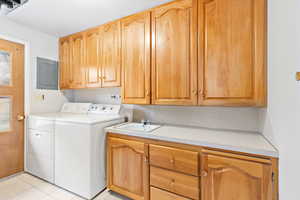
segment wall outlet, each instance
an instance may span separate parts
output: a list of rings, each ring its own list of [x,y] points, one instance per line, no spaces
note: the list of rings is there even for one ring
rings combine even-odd
[[[45,95],[43,94],[38,94],[40,95],[36,95],[36,100],[40,101],[44,101],[45,99]]]

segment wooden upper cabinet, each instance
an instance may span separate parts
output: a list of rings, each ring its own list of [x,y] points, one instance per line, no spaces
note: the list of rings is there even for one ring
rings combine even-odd
[[[230,157],[230,154],[224,153],[220,153],[223,155],[217,155],[218,153],[215,154],[203,154],[202,165],[203,165],[202,169],[201,188],[202,200],[272,200],[272,168],[269,160],[259,159],[256,162],[254,157],[249,160],[244,159],[245,156],[239,157]]]
[[[120,21],[116,21],[116,22],[109,23],[104,25],[100,27],[101,42],[100,55],[100,59],[102,71],[102,87],[120,87],[121,85],[121,34]]]
[[[183,0],[161,6],[153,9],[152,14],[152,104],[192,105],[197,105],[197,22],[197,0]]]
[[[71,38],[71,52],[72,60],[71,58],[72,71],[72,75],[73,79],[71,85],[71,87],[75,89],[78,88],[84,88],[85,86],[86,75],[85,60],[85,34],[83,33],[77,33],[79,34],[72,35]]]
[[[122,66],[123,74],[122,97],[122,102],[132,104],[150,104],[150,12],[144,12],[139,14],[128,17],[121,20],[122,38]]]
[[[86,86],[89,87],[101,87],[101,75],[100,58],[99,54],[100,50],[100,38],[99,31],[98,29],[94,29],[89,31],[86,33],[86,47],[85,45],[86,53],[86,63],[85,67],[86,73]]]
[[[72,78],[71,63],[71,48],[70,41],[69,37],[65,38],[61,38],[60,41],[59,46],[60,60],[59,64],[60,68],[60,89],[69,89]]]
[[[147,163],[147,153],[148,145],[141,142],[139,142],[109,137],[108,140],[107,158],[108,158],[107,166],[108,184],[108,188],[121,193],[133,199],[140,200],[147,200],[149,197],[149,167]]]
[[[266,68],[265,64],[266,50],[266,4],[265,0],[199,0],[198,18],[199,24],[199,87],[201,95],[199,95],[199,104],[204,105],[235,105],[264,106],[266,103]]]

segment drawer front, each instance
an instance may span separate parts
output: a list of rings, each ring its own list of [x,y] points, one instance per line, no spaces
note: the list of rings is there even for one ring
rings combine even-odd
[[[54,137],[52,132],[48,132],[33,130],[29,130],[27,134],[27,149],[28,153],[34,156],[39,156],[51,159],[53,159],[53,141]]]
[[[50,120],[38,119],[33,118],[29,118],[28,121],[28,125],[29,129],[33,129],[42,131],[46,131],[53,132],[54,130],[54,121]]]
[[[199,199],[199,177],[196,177],[179,173],[158,168],[154,167],[150,167],[150,185],[155,187],[160,188],[179,195],[185,196],[189,198],[195,199]]]
[[[155,145],[150,145],[149,151],[150,159],[150,163],[151,165],[160,167],[184,173],[193,175],[198,176],[199,172],[198,156],[198,152],[196,152],[185,150],[178,149],[174,148]]]
[[[157,189],[159,188],[151,187],[150,192],[150,200],[190,200],[190,199],[176,195],[177,194],[170,193],[163,190]]]

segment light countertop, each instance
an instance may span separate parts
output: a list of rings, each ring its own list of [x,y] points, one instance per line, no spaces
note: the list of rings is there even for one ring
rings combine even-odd
[[[247,153],[267,156],[274,157],[279,157],[278,151],[270,144],[268,140],[258,133],[238,131],[219,130],[202,128],[188,127],[177,126],[163,125],[163,126],[149,133],[134,131],[123,130],[119,129],[115,126],[109,127],[105,129],[107,133],[108,132],[151,139],[155,139],[164,141],[181,143],[206,147],[228,150]]]

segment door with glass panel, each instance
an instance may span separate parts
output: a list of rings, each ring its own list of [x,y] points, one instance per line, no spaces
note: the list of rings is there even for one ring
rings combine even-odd
[[[24,162],[24,46],[20,44],[0,39],[0,178],[14,174],[23,170]]]

